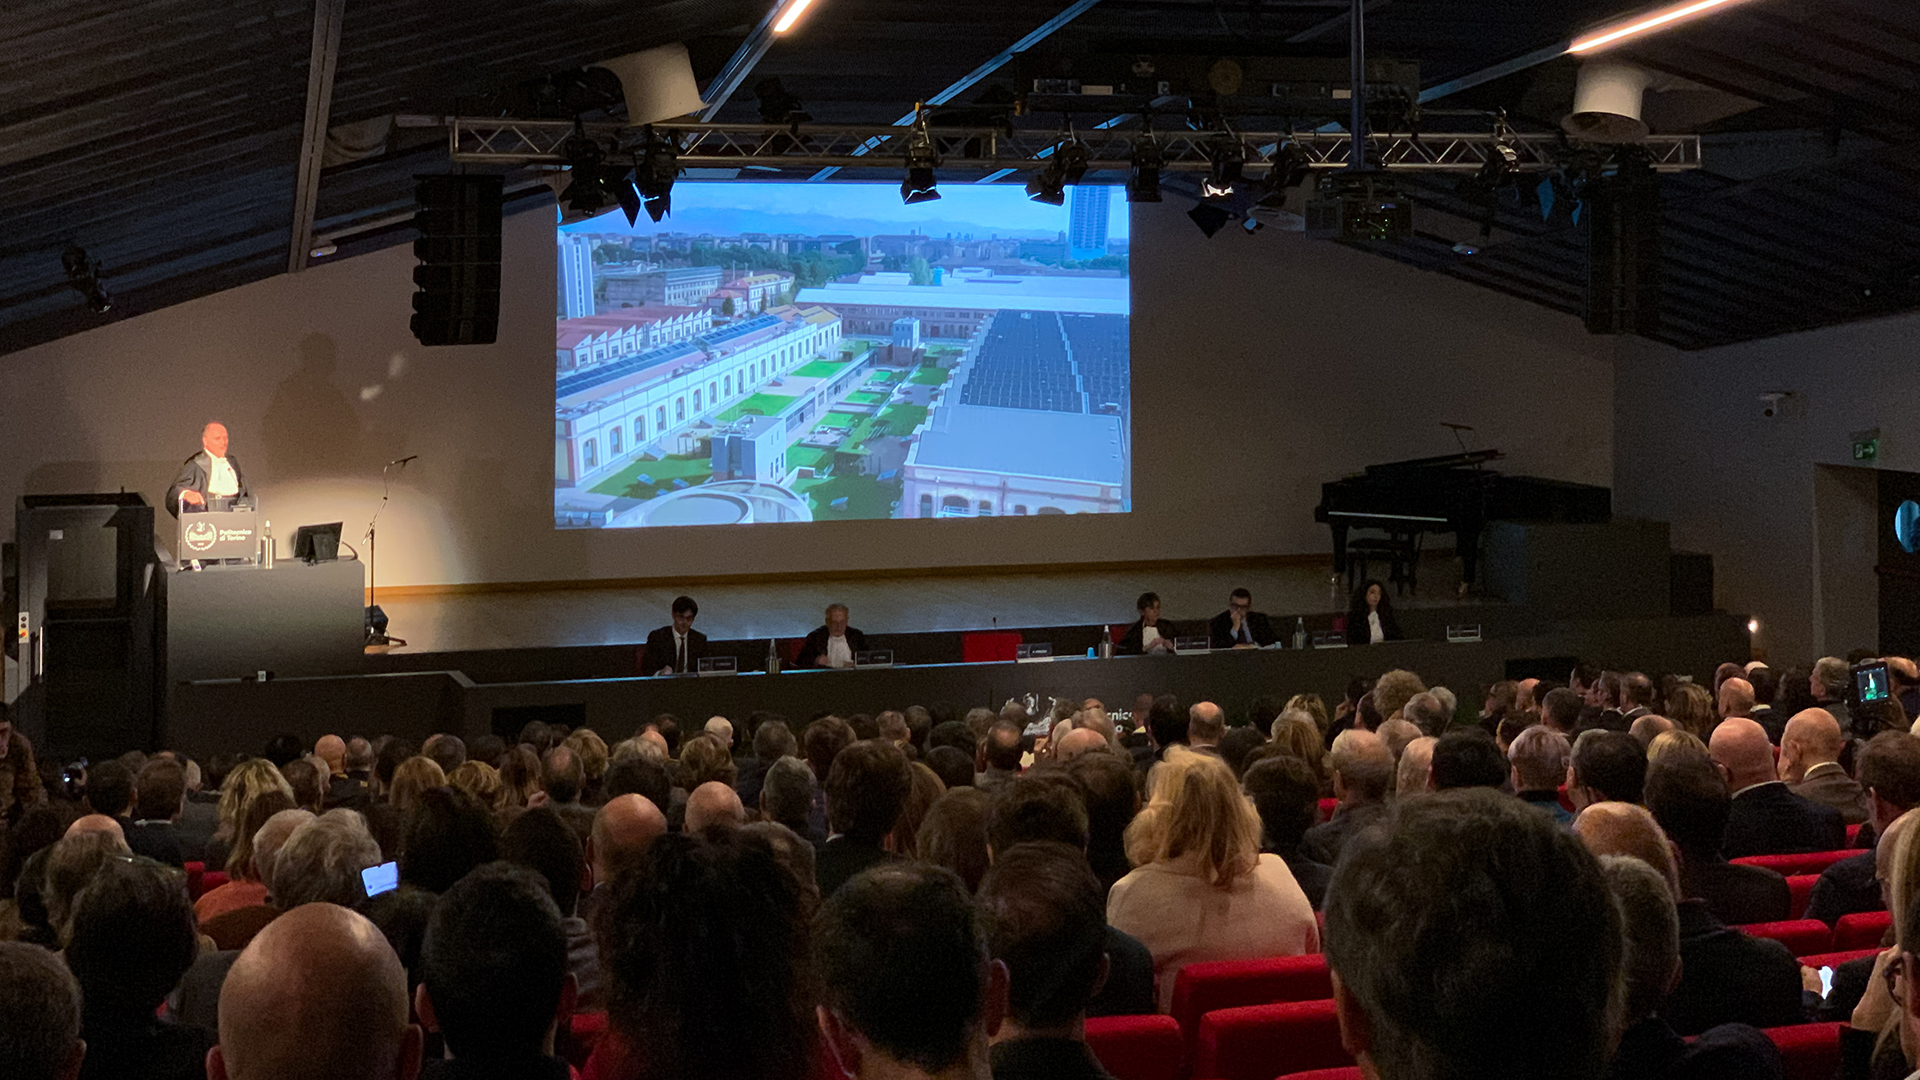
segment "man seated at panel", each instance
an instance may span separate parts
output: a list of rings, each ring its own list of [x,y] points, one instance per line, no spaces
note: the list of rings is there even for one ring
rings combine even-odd
[[[167,493],[165,508],[177,517],[181,512],[200,512],[207,510],[209,499],[227,499],[249,496],[249,491],[238,459],[228,454],[229,434],[223,423],[211,422],[204,427],[201,436],[202,450],[187,458]]]
[[[859,629],[848,626],[848,608],[845,604],[833,603],[825,609],[825,623],[807,635],[798,654],[797,666],[804,668],[850,668],[854,666],[856,655],[868,649],[864,634]]]
[[[648,636],[641,655],[640,673],[646,676],[684,673],[696,670],[698,661],[707,655],[707,636],[691,628],[699,610],[697,603],[689,596],[676,597],[671,606],[671,625],[655,629]]]
[[[1244,588],[1236,588],[1230,593],[1228,609],[1209,621],[1210,647],[1215,648],[1263,647],[1273,644],[1277,639],[1266,614],[1252,610],[1251,592]]]

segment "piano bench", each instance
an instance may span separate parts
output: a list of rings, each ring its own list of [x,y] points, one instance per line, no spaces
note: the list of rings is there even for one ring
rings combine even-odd
[[[1399,594],[1404,597],[1410,590],[1418,591],[1416,579],[1420,549],[1418,534],[1406,534],[1384,539],[1364,539],[1350,540],[1347,545],[1347,556],[1349,591],[1358,588],[1360,582],[1368,577],[1367,569],[1369,561],[1388,561],[1390,568],[1388,583],[1398,587]]]

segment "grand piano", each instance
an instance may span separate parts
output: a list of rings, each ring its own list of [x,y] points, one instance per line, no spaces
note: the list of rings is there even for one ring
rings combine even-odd
[[[1315,520],[1331,526],[1336,573],[1346,573],[1349,529],[1378,529],[1409,540],[1424,532],[1453,532],[1463,564],[1463,582],[1468,586],[1475,584],[1480,534],[1486,522],[1500,520],[1606,523],[1612,518],[1610,488],[1523,476],[1508,476],[1485,466],[1504,457],[1500,450],[1488,449],[1368,466],[1364,473],[1323,484],[1321,501],[1315,511]]]

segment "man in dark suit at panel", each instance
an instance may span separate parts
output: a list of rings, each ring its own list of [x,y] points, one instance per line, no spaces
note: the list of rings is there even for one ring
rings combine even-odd
[[[1830,851],[1845,848],[1845,824],[1839,811],[1794,794],[1777,775],[1771,744],[1759,724],[1749,719],[1735,718],[1724,720],[1713,732],[1709,747],[1711,757],[1723,770],[1733,797],[1722,851],[1729,859],[1753,855]]]
[[[696,670],[698,661],[706,655],[707,636],[691,628],[698,613],[697,603],[691,598],[683,595],[674,600],[671,607],[671,625],[658,628],[649,634],[642,653],[640,673],[647,676],[690,672]]]
[[[166,509],[177,517],[182,512],[200,512],[207,508],[208,500],[250,496],[243,472],[237,458],[228,454],[229,433],[223,424],[214,422],[206,424],[201,436],[202,450],[186,460],[166,496]]]
[[[807,635],[798,654],[797,666],[804,668],[849,668],[854,666],[856,655],[868,649],[864,633],[848,625],[848,609],[845,604],[833,603],[825,609],[825,623]]]
[[[1252,647],[1265,647],[1277,640],[1266,614],[1252,610],[1251,592],[1243,588],[1236,588],[1230,594],[1228,609],[1209,621],[1210,647],[1215,648]]]

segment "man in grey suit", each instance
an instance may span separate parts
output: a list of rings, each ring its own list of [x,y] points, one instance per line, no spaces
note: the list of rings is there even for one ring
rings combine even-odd
[[[1847,824],[1861,824],[1869,818],[1865,791],[1837,762],[1846,742],[1838,722],[1825,708],[1811,708],[1798,713],[1789,720],[1782,734],[1778,764],[1779,775],[1795,795],[1839,809]]]
[[[204,511],[210,499],[247,497],[249,493],[240,462],[228,454],[229,434],[223,423],[211,422],[206,425],[201,434],[202,450],[186,460],[167,494],[165,507],[174,515]]]

